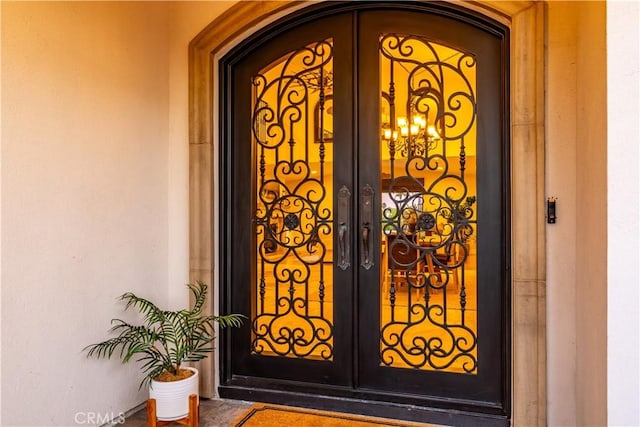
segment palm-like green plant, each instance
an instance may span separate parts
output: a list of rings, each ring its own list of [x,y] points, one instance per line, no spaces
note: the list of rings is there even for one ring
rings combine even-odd
[[[221,327],[240,326],[245,315],[233,314],[223,316],[203,315],[203,309],[207,292],[207,285],[201,282],[188,285],[194,297],[194,305],[190,310],[170,311],[162,310],[153,303],[130,292],[123,294],[119,299],[126,302],[125,310],[132,308],[137,309],[144,316],[144,325],[133,325],[120,319],[112,319],[110,332],[117,333],[116,337],[83,348],[88,357],[109,358],[119,349],[118,355],[124,364],[135,356],[139,356],[136,360],[143,363],[142,368],[145,376],[140,384],[140,388],[165,371],[177,375],[183,362],[192,362],[204,359],[213,349],[212,343],[215,338],[215,322]]]

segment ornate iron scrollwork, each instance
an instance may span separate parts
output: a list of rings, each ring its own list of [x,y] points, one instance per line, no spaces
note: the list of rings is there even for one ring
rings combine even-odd
[[[436,44],[425,38],[399,34],[387,34],[380,37],[380,52],[383,77],[383,113],[390,123],[383,125],[383,158],[388,160],[388,186],[380,190],[389,194],[382,212],[382,226],[387,246],[388,270],[387,285],[381,308],[391,313],[382,315],[380,357],[382,365],[389,366],[471,373],[477,373],[477,332],[475,312],[468,314],[465,269],[476,225],[474,210],[475,196],[470,196],[465,171],[468,165],[467,143],[475,143],[476,106],[475,93],[475,59],[467,53]],[[405,108],[406,119],[396,120],[398,106]],[[415,124],[410,128],[399,128],[405,124]]]
[[[328,196],[327,188],[332,188],[331,175],[332,159],[328,158],[324,138],[316,140],[313,129],[325,125],[324,104],[332,85],[333,41],[329,39],[310,44],[286,55],[263,69],[260,74],[253,77],[254,99],[252,122],[257,175],[256,180],[258,189],[254,219],[258,244],[257,255],[257,291],[254,302],[255,312],[252,321],[252,350],[253,354],[331,360],[333,356],[333,314],[331,309],[332,264],[331,253],[333,234],[332,198]],[[320,111],[319,116],[314,116],[313,111]]]

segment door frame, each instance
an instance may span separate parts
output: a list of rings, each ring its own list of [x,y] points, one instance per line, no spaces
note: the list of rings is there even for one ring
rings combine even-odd
[[[511,201],[512,352],[512,424],[517,425],[546,425],[545,304],[544,185],[544,22],[544,4],[540,2],[507,1],[503,2],[480,1],[471,3],[453,2],[461,10],[467,9],[503,23],[511,28],[511,126]],[[213,285],[213,295],[222,297],[217,281],[220,260],[218,244],[218,153],[218,98],[215,89],[218,76],[217,61],[230,49],[258,29],[311,3],[289,1],[237,2],[210,24],[189,44],[190,133],[189,137],[190,175],[190,280],[202,280]],[[215,397],[218,358],[214,357],[201,364],[203,373],[202,396]],[[212,313],[218,312],[218,305],[209,300],[206,310]],[[216,348],[224,348],[225,343],[217,342]]]

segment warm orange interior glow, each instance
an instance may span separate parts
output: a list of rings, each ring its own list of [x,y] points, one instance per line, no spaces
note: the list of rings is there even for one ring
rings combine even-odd
[[[436,369],[451,372],[476,373],[477,343],[476,234],[476,179],[475,62],[454,49],[432,43],[429,50],[420,42],[412,42],[412,61],[429,65],[415,71],[400,59],[393,64],[395,106],[391,108],[388,98],[381,97],[380,147],[381,193],[379,197],[382,220],[379,257],[376,264],[380,266],[380,364],[400,368]],[[306,63],[294,52],[262,69],[262,76],[255,90],[254,144],[257,223],[256,280],[253,296],[253,352],[262,355],[333,360],[333,290],[333,218],[333,137],[332,86],[324,86],[324,76],[333,76],[333,60],[320,55],[315,64]],[[410,85],[417,86],[425,82],[436,88],[440,84],[439,99],[431,96],[408,96]],[[380,56],[381,91],[390,86],[391,63],[385,55]],[[394,251],[400,241],[406,242],[400,252],[409,253],[408,244],[412,246],[413,260],[399,262]],[[399,146],[404,140],[408,145],[404,153],[390,148]],[[467,224],[465,238],[461,237],[461,222]],[[429,148],[417,155],[417,143]]]
[[[475,161],[476,147],[475,103],[455,93],[475,95],[475,63],[456,50],[437,44],[403,37],[386,37],[381,37],[380,69],[381,73],[380,88],[386,95],[381,97],[381,197],[383,228],[381,235],[380,305],[381,365],[395,367],[475,373],[477,318],[475,204],[468,215],[472,232],[468,238],[461,238],[456,223],[462,219],[451,213],[462,209],[465,200],[476,195]],[[398,48],[398,40],[404,48]]]
[[[291,52],[261,71],[254,97],[255,111],[259,111],[254,121],[256,137],[254,142],[258,217],[263,219],[256,229],[257,239],[256,264],[257,276],[253,301],[253,352],[264,355],[333,360],[333,165],[331,84],[324,86],[333,69],[331,47],[332,40],[308,45],[309,51]],[[308,62],[310,51],[316,52],[313,63]],[[321,91],[326,101],[321,104]],[[318,87],[321,79],[323,87]]]

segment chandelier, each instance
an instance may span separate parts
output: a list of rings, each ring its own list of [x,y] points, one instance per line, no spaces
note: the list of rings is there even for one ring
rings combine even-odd
[[[434,126],[427,126],[427,121],[424,115],[418,114],[414,114],[409,120],[404,117],[398,117],[396,124],[384,123],[382,126],[382,138],[387,144],[391,155],[398,153],[403,157],[424,156],[428,155],[429,150],[433,150],[441,139]]]

